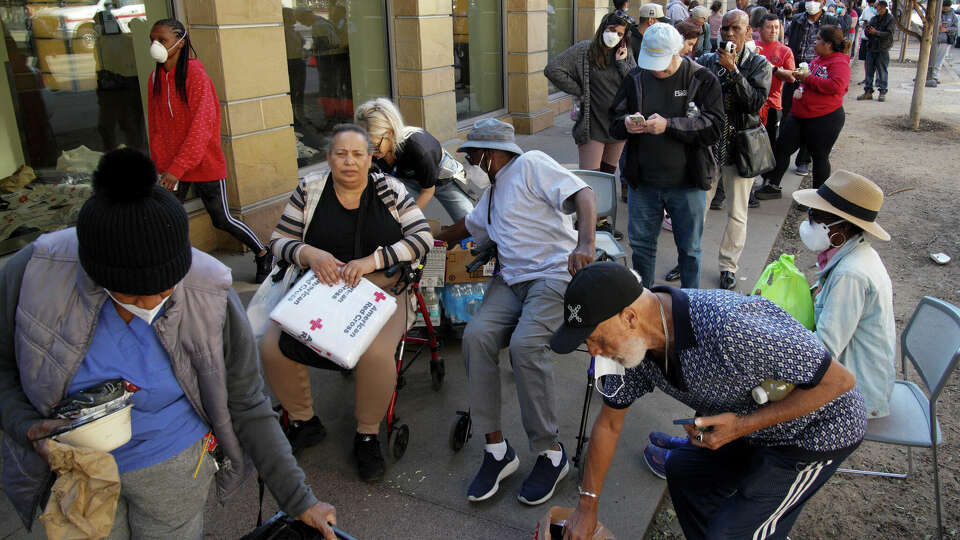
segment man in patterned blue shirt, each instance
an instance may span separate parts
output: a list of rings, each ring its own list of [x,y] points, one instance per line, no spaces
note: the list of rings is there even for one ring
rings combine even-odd
[[[629,404],[657,387],[697,411],[695,425],[685,425],[691,442],[670,452],[666,465],[666,477],[678,519],[686,538],[785,538],[807,500],[829,479],[843,461],[861,442],[867,425],[863,399],[855,387],[855,376],[833,359],[815,336],[769,300],[721,290],[644,289],[630,269],[613,263],[595,263],[578,272],[565,292],[565,321],[551,340],[551,348],[563,355],[585,341],[591,355],[608,357],[624,367],[624,375],[604,377],[604,405],[592,431],[578,508],[568,523],[569,538],[590,538],[596,525],[598,501]],[[750,394],[765,378],[791,383],[797,388],[781,400],[759,406]]]

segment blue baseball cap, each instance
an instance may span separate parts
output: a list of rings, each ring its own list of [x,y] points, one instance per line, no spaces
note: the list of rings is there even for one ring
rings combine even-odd
[[[656,23],[644,32],[642,44],[637,60],[637,65],[641,68],[653,71],[663,71],[669,66],[673,58],[681,49],[683,45],[683,38],[673,25],[665,23]]]

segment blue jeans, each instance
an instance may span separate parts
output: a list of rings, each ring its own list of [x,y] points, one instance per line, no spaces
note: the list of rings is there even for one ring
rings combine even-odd
[[[868,50],[866,54],[865,69],[865,91],[871,92],[874,87],[875,74],[877,86],[881,93],[886,93],[888,89],[888,79],[889,51],[872,51]]]
[[[701,241],[706,203],[705,191],[695,188],[658,189],[641,185],[638,189],[631,186],[628,192],[628,207],[629,221],[628,225],[629,241],[633,252],[632,257],[633,266],[642,279],[644,288],[653,286],[658,238],[662,223],[664,210],[668,211],[672,222],[674,239],[677,246],[682,288],[699,288],[701,261]]]
[[[474,209],[474,204],[472,200],[457,184],[455,180],[449,179],[442,184],[438,184],[435,189],[434,196],[441,204],[449,215],[455,224]],[[402,181],[411,197],[416,198],[422,189],[418,184],[405,180]]]

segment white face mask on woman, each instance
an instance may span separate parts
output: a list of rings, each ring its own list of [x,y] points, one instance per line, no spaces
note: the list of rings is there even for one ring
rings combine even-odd
[[[168,51],[181,42],[186,37],[186,33],[169,48],[165,48],[159,41],[154,40],[151,45],[149,51],[151,57],[158,63],[164,63],[168,58]]]
[[[148,325],[152,325],[152,323],[171,295],[169,295],[162,300],[158,305],[151,309],[146,309],[133,304],[129,304],[121,302],[114,297],[110,291],[104,289],[112,300],[117,304],[135,316],[146,322]]]
[[[612,48],[616,46],[621,40],[621,38],[617,32],[605,31],[602,35],[603,42],[608,48]]]
[[[807,1],[804,5],[806,13],[812,16],[820,13],[822,7],[820,3],[816,1]]]
[[[829,224],[824,224],[807,220],[801,223],[798,230],[801,240],[806,247],[815,253],[819,253],[831,248],[829,227],[845,221],[841,219]]]

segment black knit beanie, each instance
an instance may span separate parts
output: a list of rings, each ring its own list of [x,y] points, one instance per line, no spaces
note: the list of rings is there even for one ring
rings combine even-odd
[[[188,219],[182,205],[170,191],[158,185],[156,168],[149,158],[137,150],[127,148],[109,152],[102,157],[93,176],[93,194],[80,211],[76,226],[79,243],[79,256],[82,267],[94,282],[112,292],[134,295],[154,295],[169,289],[182,280],[190,268],[192,255],[189,237]]]

